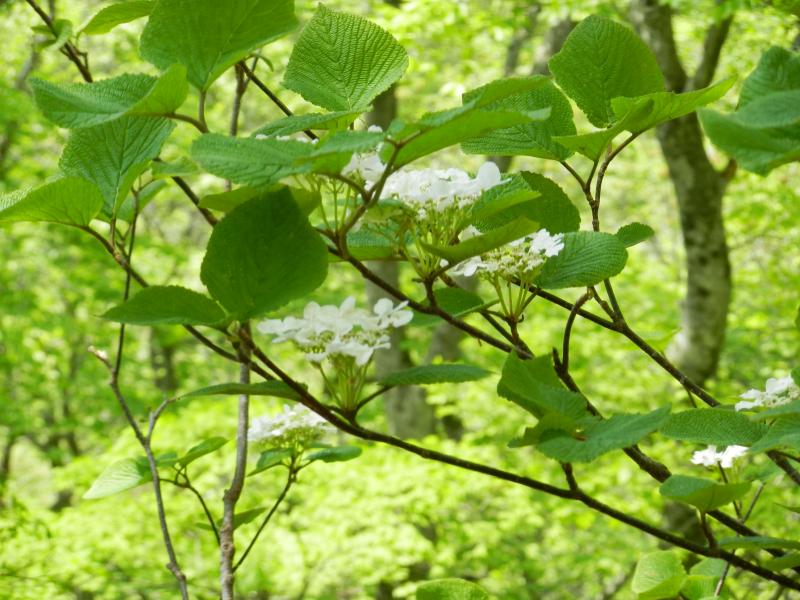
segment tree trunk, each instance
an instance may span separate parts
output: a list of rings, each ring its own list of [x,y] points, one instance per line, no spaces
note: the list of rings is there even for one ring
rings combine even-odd
[[[660,126],[657,135],[677,198],[686,258],[687,287],[682,307],[681,331],[669,346],[667,353],[677,366],[696,382],[701,383],[715,374],[723,345],[731,291],[731,276],[722,211],[722,201],[729,176],[714,169],[705,151],[702,132],[696,116],[692,114]],[[722,47],[729,31],[731,20],[727,19],[711,26],[707,32],[700,64],[690,79],[679,59],[673,34],[671,8],[654,0],[633,0],[631,7],[631,18],[642,36],[654,52],[663,71],[668,89],[675,92],[683,92],[707,86],[713,77]]]

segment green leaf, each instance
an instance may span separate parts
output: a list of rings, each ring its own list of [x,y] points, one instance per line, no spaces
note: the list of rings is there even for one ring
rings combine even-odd
[[[743,107],[756,100],[772,94],[778,92],[800,89],[800,54],[779,46],[773,46],[763,53],[755,70],[748,76],[743,85],[738,106]]]
[[[224,212],[229,212],[241,204],[253,198],[260,193],[258,189],[246,186],[224,192],[206,195],[201,198],[199,203],[200,207],[207,208]]]
[[[358,111],[339,111],[327,113],[312,113],[300,115],[293,115],[273,121],[256,130],[252,135],[285,136],[308,130],[343,130],[350,126],[363,111]]]
[[[116,120],[87,128],[72,131],[63,152],[59,165],[66,175],[84,178],[98,186],[104,198],[103,213],[111,217],[125,198],[136,177],[146,169],[150,160],[158,156],[162,146],[174,128],[175,124],[164,118],[137,116],[126,116]]]
[[[362,454],[362,448],[355,446],[337,446],[339,447],[324,448],[311,453],[306,456],[309,463],[315,461],[320,460],[327,463],[336,462],[343,462],[355,459]]]
[[[347,235],[347,245],[349,253],[358,260],[377,260],[389,258],[395,256],[397,252],[395,244],[384,235],[370,226],[361,228],[356,231],[350,231]]]
[[[95,35],[107,33],[117,26],[126,23],[130,22],[149,15],[156,3],[154,0],[130,0],[132,1],[119,2],[105,7],[98,12],[81,28],[80,32],[87,35]]]
[[[709,512],[741,498],[748,492],[751,486],[751,482],[720,484],[708,479],[679,475],[672,475],[662,483],[659,489],[662,496],[694,506],[702,512]]]
[[[568,136],[558,136],[553,139],[571,150],[579,153],[594,161],[599,161],[606,153],[610,145],[617,136],[625,131],[630,123],[635,123],[650,112],[653,101],[643,97],[635,101],[630,110],[624,117],[614,123],[608,128],[584,134]]]
[[[778,417],[793,415],[800,415],[800,400],[795,400],[783,405],[779,405],[756,413],[750,416],[749,418],[754,421],[763,421],[772,419]]]
[[[66,19],[56,19],[52,22],[52,26],[45,25],[35,26],[32,29],[36,32],[47,36],[45,40],[35,44],[36,48],[40,50],[51,48],[55,50],[62,48],[73,34],[74,27],[71,21]]]
[[[476,584],[462,579],[449,578],[424,582],[417,587],[416,594],[416,600],[489,600],[489,595],[485,590]]]
[[[620,96],[633,97],[664,91],[664,80],[655,57],[649,47],[628,27],[601,16],[590,16],[577,25],[567,38],[561,50],[550,59],[549,68],[556,82],[567,95],[571,97],[596,127],[605,127],[616,119],[610,101]]]
[[[751,422],[745,415],[724,408],[703,408],[687,410],[671,415],[661,430],[662,434],[671,438],[690,442],[720,446],[739,445],[752,446],[765,432],[764,426]]]
[[[142,33],[139,52],[144,59],[163,70],[176,63],[183,64],[187,70],[189,82],[200,90],[205,90],[226,70],[258,48],[287,34],[296,27],[297,21],[294,12],[294,0],[226,0],[222,2],[215,0],[170,0],[157,3]]]
[[[615,235],[622,244],[626,247],[630,247],[647,240],[655,234],[654,230],[650,226],[638,222],[634,222],[623,226],[617,231]]]
[[[182,157],[177,160],[172,162],[155,161],[151,166],[151,173],[154,179],[159,179],[175,177],[181,177],[198,174],[199,170],[196,164],[186,157]]]
[[[763,175],[784,164],[800,160],[800,129],[796,126],[785,128],[756,128],[747,126],[736,119],[734,115],[724,115],[709,109],[699,111],[699,116],[705,133],[718,148],[738,161],[747,170]]]
[[[631,586],[633,591],[638,595],[639,600],[650,600],[671,599],[677,596],[683,584],[686,574],[680,559],[674,551],[658,551],[643,555],[637,563],[634,573]]]
[[[258,508],[246,510],[235,514],[233,520],[233,529],[235,530],[242,526],[251,522],[266,511],[268,507],[258,507]],[[222,524],[220,519],[217,524],[219,527]]]
[[[310,171],[311,164],[297,164],[296,159],[310,154],[313,150],[313,145],[294,140],[239,138],[216,134],[205,134],[195,140],[191,148],[191,157],[208,172],[236,183],[256,187],[274,184],[284,177]]]
[[[291,400],[297,400],[297,393],[284,382],[275,380],[249,384],[238,383],[234,382],[213,385],[201,388],[177,397],[178,400],[216,395],[239,395],[246,394],[252,396],[267,396],[283,398]]]
[[[775,549],[800,550],[800,541],[794,540],[763,536],[740,536],[731,538],[725,538],[718,540],[719,547],[726,549]]]
[[[318,287],[326,278],[328,265],[326,245],[299,210],[286,188],[279,191],[266,194],[245,202],[226,215],[213,230],[201,268],[201,279],[213,297],[236,319],[243,320],[255,317],[280,307],[292,300],[306,295]]]
[[[426,365],[408,368],[398,371],[379,379],[377,383],[384,386],[395,386],[422,385],[444,383],[455,383],[479,380],[489,375],[489,371],[473,365],[452,363],[446,364]]]
[[[86,226],[96,217],[103,205],[103,198],[96,186],[82,179],[66,176],[33,189],[0,195],[0,224],[26,221],[33,222],[50,222],[78,226]]]
[[[435,246],[425,243],[421,244],[427,251],[434,255],[447,259],[450,265],[454,265],[468,258],[482,254],[523,237],[538,230],[539,224],[524,218],[520,218],[504,225],[468,239],[452,246]]]
[[[517,219],[524,218],[534,222],[552,234],[578,230],[580,223],[579,211],[559,186],[551,180],[539,174],[527,172],[512,175],[506,182],[487,190],[473,206],[470,215],[471,222],[481,230],[494,229]]]
[[[577,231],[564,233],[564,247],[558,255],[550,258],[545,262],[537,284],[544,289],[551,289],[592,286],[621,272],[627,262],[627,252],[622,242],[614,235],[602,232]]]
[[[681,117],[717,100],[724,96],[735,82],[735,78],[731,77],[713,85],[686,93],[658,92],[634,98],[621,97],[612,99],[611,103],[613,111],[617,119],[621,120],[633,112],[636,107],[643,100],[651,100],[648,104],[648,111],[643,114],[637,114],[636,118],[628,119],[625,124],[625,129],[633,133],[639,133],[665,122]]]
[[[559,428],[541,432],[537,449],[546,455],[561,462],[591,462],[603,454],[613,450],[631,447],[660,427],[668,416],[670,407],[666,406],[645,414],[617,414],[608,419],[593,422],[576,434]]]
[[[497,389],[499,395],[513,402],[539,419],[551,413],[565,416],[573,422],[589,416],[585,400],[579,395],[564,388],[555,372],[550,354],[527,360],[520,359],[515,353],[510,353],[505,362]]]
[[[110,309],[103,315],[105,319],[121,323],[140,325],[170,324],[220,326],[225,318],[225,313],[216,302],[204,295],[178,286],[151,286],[140,291],[126,302]]]
[[[800,552],[793,552],[782,556],[764,561],[763,566],[771,570],[777,571],[793,568],[800,566]]]
[[[112,121],[126,115],[162,115],[171,113],[181,106],[188,93],[185,68],[175,64],[159,78],[138,74],[124,74],[120,76],[90,83],[72,84],[58,84],[34,78],[30,81],[37,107],[49,120],[64,128],[80,128],[93,126]]]
[[[572,154],[570,150],[553,140],[553,136],[570,135],[576,133],[571,106],[563,93],[550,81],[540,82],[537,75],[528,79],[536,84],[534,89],[524,90],[487,105],[488,109],[527,113],[549,108],[550,112],[546,119],[503,129],[498,129],[470,139],[462,143],[462,148],[466,153],[496,155],[524,155],[556,160],[564,160]],[[481,89],[471,91],[464,95],[465,101],[475,98]]]
[[[346,130],[333,133],[324,138],[305,156],[297,158],[296,163],[300,165],[309,165],[310,172],[319,173],[338,174],[348,163],[353,154],[371,151],[385,138],[383,133],[363,131],[352,131]]]
[[[422,157],[444,148],[460,143],[489,131],[528,124],[534,121],[546,119],[549,113],[529,114],[517,112],[484,110],[477,105],[477,99],[461,107],[424,115],[419,121],[400,127],[396,133],[396,137],[403,145],[396,155],[395,167],[400,167]],[[391,148],[386,148],[384,159],[392,152]]]
[[[764,436],[752,445],[749,452],[753,453],[766,452],[777,448],[786,447],[795,450],[800,449],[800,415],[790,415],[780,417],[769,427]]]
[[[178,459],[178,463],[184,467],[198,459],[217,450],[227,443],[227,438],[216,436],[207,439],[194,446],[184,455]]]
[[[333,11],[320,4],[314,16],[304,29],[291,54],[282,85],[300,94],[308,102],[332,111],[365,111],[374,98],[387,89],[402,76],[408,65],[408,57],[405,50],[389,33],[367,20],[354,15]]]
[[[284,460],[291,457],[293,453],[292,449],[288,448],[279,448],[275,449],[269,449],[261,453],[254,469],[247,474],[250,476],[260,473],[273,467],[279,464]]]
[[[100,499],[133,488],[152,480],[149,464],[145,458],[127,459],[114,463],[107,467],[93,483],[87,492],[83,495],[83,499]]]
[[[437,306],[454,317],[461,317],[485,307],[489,306],[494,303],[487,303],[478,295],[461,288],[438,288],[433,291]],[[443,323],[440,316],[416,312],[415,311],[412,323],[417,326],[434,326]],[[425,304],[427,299],[419,301]]]

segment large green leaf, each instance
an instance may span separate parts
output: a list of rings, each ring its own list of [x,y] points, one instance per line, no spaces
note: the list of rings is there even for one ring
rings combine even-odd
[[[544,265],[538,281],[539,286],[546,289],[592,286],[621,272],[627,262],[627,252],[623,243],[614,235],[602,232],[577,231],[564,233],[564,247],[558,255],[548,259]]]
[[[773,548],[795,550],[800,550],[800,541],[792,539],[785,539],[763,536],[738,536],[731,538],[723,538],[718,541],[720,547],[726,549],[762,549]]]
[[[362,449],[357,446],[339,446],[335,447],[323,448],[310,453],[306,457],[309,463],[317,460],[328,463],[335,462],[344,462],[352,460],[358,457],[362,454]]]
[[[50,222],[78,226],[87,226],[103,207],[103,197],[95,185],[80,178],[64,177],[33,189],[0,195],[0,224],[25,221],[38,222]]]
[[[631,584],[632,590],[636,593],[639,600],[658,600],[675,598],[678,594],[686,576],[685,570],[678,555],[673,551],[657,551],[642,556],[636,565]]]
[[[174,65],[159,78],[138,74],[126,74],[92,83],[70,84],[58,84],[34,78],[30,82],[37,106],[48,119],[64,128],[83,128],[111,121],[126,115],[161,115],[173,113],[184,101],[188,92],[185,69],[179,65]]]
[[[510,400],[538,418],[552,413],[566,417],[569,421],[576,421],[589,415],[585,400],[579,395],[566,389],[561,383],[554,369],[550,354],[527,360],[520,359],[515,353],[510,353],[505,362],[497,389],[499,395]]]
[[[312,113],[300,115],[293,115],[273,121],[254,131],[252,135],[285,136],[307,130],[337,130],[346,129],[363,111],[337,111],[328,113]]]
[[[408,58],[405,50],[391,35],[370,21],[354,15],[333,11],[320,4],[315,15],[305,27],[292,52],[283,81],[284,86],[298,93],[309,102],[332,111],[366,110],[374,98],[400,78],[407,68]]]
[[[739,445],[749,446],[756,442],[765,432],[765,426],[750,421],[745,415],[731,410],[720,408],[704,408],[687,410],[671,415],[661,430],[662,435],[672,438],[690,442],[720,446]]]
[[[750,482],[722,484],[706,479],[681,475],[672,475],[662,483],[659,489],[662,496],[694,506],[702,512],[709,512],[739,499],[747,493],[751,486]]]
[[[572,154],[570,150],[553,140],[553,136],[571,135],[576,132],[571,107],[566,97],[552,82],[548,81],[532,89],[506,97],[487,106],[490,109],[525,113],[550,108],[549,116],[545,120],[532,122],[504,129],[498,129],[472,138],[462,143],[462,147],[465,152],[475,154],[504,155],[525,155],[563,161]],[[479,94],[478,89],[464,95],[465,102]],[[531,78],[538,84],[537,79]]]
[[[149,464],[145,458],[127,459],[109,465],[93,483],[87,492],[83,495],[83,499],[100,499],[136,487],[141,484],[152,480]]]
[[[512,176],[504,183],[487,190],[473,206],[471,210],[471,222],[481,230],[493,229],[507,224],[522,217],[537,223],[539,227],[545,229],[552,234],[578,230],[580,223],[580,215],[578,210],[569,198],[555,182],[540,174],[528,172],[522,172]]]
[[[296,159],[308,155],[314,148],[309,144],[294,140],[239,138],[215,134],[207,134],[200,137],[191,145],[191,157],[210,173],[237,183],[252,186],[262,186],[274,183],[289,175],[310,171],[311,164],[297,164]]]
[[[140,325],[172,324],[189,325],[219,325],[225,320],[225,313],[216,302],[204,295],[178,286],[151,286],[140,291],[126,302],[110,309],[102,317],[116,322]]]
[[[711,110],[700,110],[700,118],[706,133],[715,145],[738,161],[742,167],[760,174],[765,174],[782,164],[800,160],[800,115],[796,104],[800,93],[800,55],[782,48],[772,47],[764,54],[754,72],[748,77],[743,86],[738,110],[727,116]]]
[[[634,222],[623,226],[614,234],[625,247],[630,247],[638,244],[652,237],[655,233],[653,229],[649,226],[638,222]]]
[[[246,201],[230,212],[214,227],[201,268],[201,278],[211,294],[228,312],[233,318],[243,320],[262,315],[316,289],[326,278],[328,265],[326,245],[297,207],[287,188]]]
[[[178,459],[178,463],[184,467],[198,459],[204,456],[214,452],[226,444],[228,440],[225,437],[215,436],[210,438],[206,439],[189,449],[186,454]]]
[[[777,448],[789,448],[796,451],[800,449],[800,415],[786,415],[778,418],[771,424],[766,432],[750,449],[751,453],[765,452]]]
[[[447,259],[450,264],[454,265],[471,257],[479,255],[521,238],[538,230],[539,224],[522,217],[499,227],[467,239],[453,246],[435,246],[423,243],[424,248],[433,255]]]
[[[186,0],[159,0],[153,10],[140,39],[140,51],[143,58],[163,70],[176,63],[183,64],[187,69],[189,83],[204,91],[227,69],[253,51],[291,31],[297,24],[294,12],[294,0]]]
[[[606,153],[610,145],[618,135],[626,131],[629,123],[635,123],[650,113],[653,101],[646,98],[635,99],[628,113],[607,128],[583,134],[567,136],[558,136],[553,138],[559,143],[572,150],[581,154],[594,161],[600,160]]]
[[[271,448],[261,453],[254,469],[248,473],[248,477],[262,472],[282,463],[286,459],[291,457],[293,453],[293,450],[289,448]]]
[[[297,393],[283,381],[274,380],[248,384],[233,382],[213,385],[205,387],[180,395],[177,399],[184,399],[217,395],[237,395],[266,396],[283,398],[293,400],[297,400]]]
[[[611,104],[612,99],[619,97],[633,97],[664,91],[664,80],[654,55],[645,43],[628,27],[604,17],[590,16],[577,25],[568,37],[560,51],[549,60],[549,68],[557,83],[566,94],[573,99],[595,127],[605,127],[616,120]]]
[[[486,591],[476,584],[462,579],[449,578],[424,582],[417,587],[416,594],[416,600],[489,600],[490,597]]]
[[[517,125],[522,125],[546,118],[550,111],[532,115],[518,112],[484,110],[477,107],[474,101],[462,107],[424,115],[419,121],[404,126],[396,132],[396,138],[402,142],[402,147],[396,155],[395,166],[399,167],[439,150],[459,143],[492,130],[501,129]],[[385,151],[385,159],[392,151],[388,147]]]
[[[639,133],[656,126],[667,121],[681,117],[717,100],[726,94],[735,82],[735,78],[731,77],[713,85],[686,93],[658,92],[634,98],[621,97],[612,99],[612,109],[617,119],[621,120],[627,115],[644,99],[652,101],[647,104],[648,110],[625,122],[625,129],[633,133]]]
[[[146,169],[150,161],[156,157],[175,126],[172,122],[163,118],[140,116],[127,116],[102,124],[72,131],[65,147],[59,165],[66,174],[83,178],[94,183],[100,190],[104,199],[103,213],[111,217],[119,205],[125,198],[136,177]]]
[[[422,365],[394,372],[378,380],[379,385],[390,386],[423,385],[431,384],[467,382],[478,380],[490,375],[490,371],[473,365],[452,363],[450,364]]]
[[[660,427],[668,416],[670,407],[666,406],[645,414],[619,414],[604,420],[594,421],[576,434],[557,428],[538,432],[539,440],[536,448],[546,455],[561,462],[590,462],[612,450],[631,447]]]
[[[88,35],[95,35],[107,33],[117,26],[149,15],[157,2],[154,0],[130,0],[128,1],[120,2],[104,7],[89,20],[81,29],[81,33]]]

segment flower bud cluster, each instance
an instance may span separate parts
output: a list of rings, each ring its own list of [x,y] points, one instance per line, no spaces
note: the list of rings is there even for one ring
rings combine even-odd
[[[285,404],[281,413],[273,417],[264,416],[253,419],[247,433],[247,440],[252,443],[263,443],[276,448],[305,446],[320,439],[323,435],[334,430],[324,419],[304,406],[298,404],[291,408]]]
[[[498,275],[506,279],[528,279],[550,257],[557,256],[564,247],[563,234],[551,235],[546,229],[542,229],[533,234],[525,236],[506,245],[479,256],[472,257],[460,263],[450,270],[450,274],[470,277],[480,273],[489,276]],[[462,232],[462,240],[480,234],[473,226]]]
[[[268,319],[257,325],[260,332],[274,336],[274,342],[292,341],[306,353],[306,359],[319,364],[327,358],[348,357],[355,359],[356,366],[364,366],[369,362],[375,350],[390,347],[389,331],[408,323],[414,314],[407,308],[405,303],[394,306],[390,299],[383,298],[375,304],[372,313],[355,307],[355,298],[349,297],[339,306],[331,305],[321,306],[314,301],[306,305],[302,318]]]
[[[745,400],[735,405],[735,409],[738,411],[762,407],[772,407],[787,404],[795,400],[800,399],[800,389],[791,376],[779,378],[771,378],[767,380],[764,391],[751,389],[739,396]]]

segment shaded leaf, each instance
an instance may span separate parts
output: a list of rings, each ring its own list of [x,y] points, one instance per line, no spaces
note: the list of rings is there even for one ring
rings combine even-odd
[[[184,467],[198,459],[217,450],[227,443],[227,438],[216,436],[207,439],[194,446],[184,455],[178,459],[178,463]]]
[[[751,486],[751,482],[720,484],[708,479],[679,475],[672,475],[662,483],[659,489],[662,496],[694,506],[702,512],[709,512],[741,498],[748,492]]]
[[[204,295],[178,286],[151,286],[140,291],[126,302],[110,309],[102,317],[116,322],[140,325],[173,324],[218,326],[225,320],[225,313],[216,302]]]
[[[538,280],[538,286],[547,289],[555,289],[573,287],[582,287],[594,285],[621,272],[627,262],[627,252],[622,242],[614,235],[602,232],[577,231],[564,233],[564,247],[558,255],[550,258],[545,262]]]
[[[384,386],[395,386],[422,385],[444,383],[455,383],[479,380],[491,374],[488,370],[473,365],[465,364],[449,363],[451,364],[441,364],[417,366],[397,371],[379,379],[377,383]]]
[[[727,409],[719,408],[702,408],[688,410],[673,414],[669,418],[660,433],[671,438],[690,442],[720,446],[738,445],[751,446],[763,435],[766,430],[763,426],[752,422],[745,415]]]

